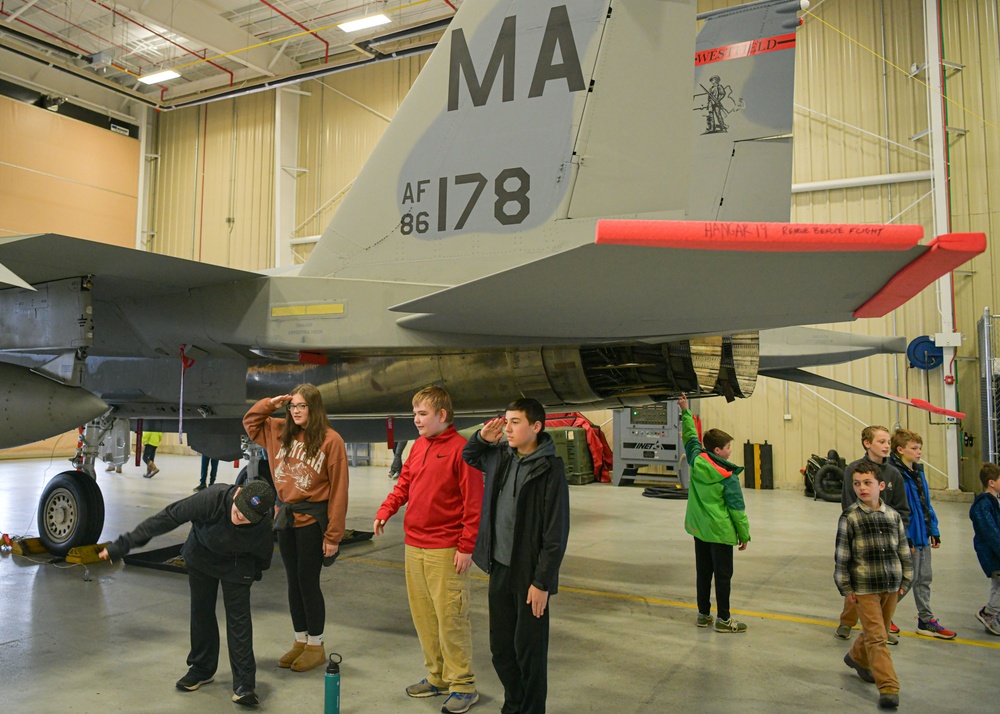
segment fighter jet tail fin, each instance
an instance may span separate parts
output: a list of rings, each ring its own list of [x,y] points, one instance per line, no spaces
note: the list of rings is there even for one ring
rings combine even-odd
[[[688,215],[689,219],[787,221],[790,215],[790,194],[775,188],[791,186],[793,101],[796,30],[802,24],[797,14],[803,4],[795,0],[746,5],[699,15],[707,20],[698,35],[695,52],[694,117],[691,134],[693,150]]]

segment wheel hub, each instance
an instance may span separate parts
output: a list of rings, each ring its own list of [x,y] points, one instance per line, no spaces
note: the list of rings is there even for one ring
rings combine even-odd
[[[64,542],[72,535],[76,528],[79,516],[79,507],[71,493],[65,489],[58,489],[51,494],[45,505],[45,515],[44,524],[46,531],[51,539],[57,542]]]

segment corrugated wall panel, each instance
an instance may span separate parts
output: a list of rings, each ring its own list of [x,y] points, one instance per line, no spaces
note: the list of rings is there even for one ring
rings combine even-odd
[[[272,267],[274,259],[273,211],[274,109],[273,95],[269,91],[163,114],[158,121],[158,158],[153,224],[156,235],[149,247],[157,252],[212,263],[251,270]]]
[[[340,204],[342,193],[354,180],[388,125],[385,117],[392,118],[426,60],[427,54],[381,63],[301,84],[301,89],[310,93],[300,104],[299,166],[307,169],[297,180],[296,237],[321,234]],[[303,260],[308,256],[309,246],[297,250],[297,260]]]

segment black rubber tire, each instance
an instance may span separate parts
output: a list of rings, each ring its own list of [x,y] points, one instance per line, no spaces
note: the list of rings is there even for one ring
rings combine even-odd
[[[813,488],[816,495],[823,500],[829,502],[841,502],[844,474],[844,470],[837,465],[828,463],[817,471],[813,479]]]
[[[261,478],[265,480],[273,487],[273,481],[268,461],[261,460],[258,464],[258,478]],[[235,482],[235,485],[242,486],[248,479],[248,467],[244,466],[240,471]]]
[[[65,471],[52,478],[46,486],[39,502],[37,520],[40,540],[48,551],[56,555],[65,555],[74,547],[95,543],[103,529],[104,515],[103,498],[94,480],[83,472]]]
[[[95,479],[87,477],[80,480],[87,486],[89,492],[92,511],[90,519],[90,529],[86,542],[88,544],[95,544],[99,543],[103,530],[105,519],[105,505],[102,492],[100,486]]]

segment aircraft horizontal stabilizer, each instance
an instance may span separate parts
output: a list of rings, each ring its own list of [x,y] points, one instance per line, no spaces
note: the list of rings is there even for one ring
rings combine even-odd
[[[532,336],[589,341],[662,338],[846,321],[885,314],[920,292],[930,282],[986,249],[984,234],[944,235],[927,245],[920,245],[920,226],[780,224],[776,223],[604,220],[598,222],[596,241],[391,307],[393,311],[411,313],[397,323],[411,329],[451,333]],[[568,296],[588,295],[585,304]]]
[[[964,419],[967,414],[939,407],[921,399],[901,397],[885,393],[878,393],[798,369],[790,369],[760,370],[759,374],[768,377],[864,396],[884,399],[920,409],[933,413],[958,419]]]

